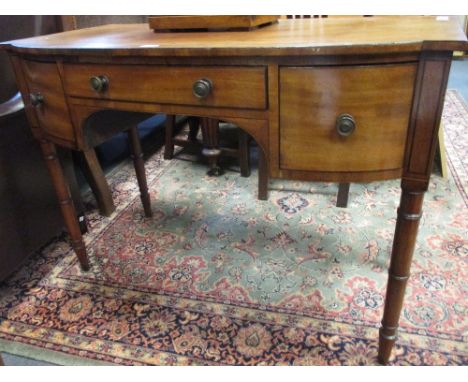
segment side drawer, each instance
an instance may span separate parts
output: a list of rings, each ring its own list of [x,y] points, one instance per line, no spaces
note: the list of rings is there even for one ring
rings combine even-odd
[[[331,172],[359,172],[388,170],[402,168],[416,72],[416,64],[406,64],[330,67],[284,67],[280,69],[280,165],[281,169]],[[355,129],[348,137],[340,134],[337,120],[343,121],[343,115],[348,115],[348,120],[354,120]]]
[[[30,107],[34,109],[40,127],[49,135],[71,142],[75,142],[74,130],[71,121],[59,72],[56,63],[48,63],[25,60],[22,60],[22,66],[30,95],[38,95],[42,97],[42,102],[34,107],[30,98],[26,97],[26,107]]]
[[[113,100],[145,102],[185,105],[258,109],[263,109],[267,108],[266,85],[266,67],[214,67],[170,66],[130,65],[68,64],[65,67],[65,87],[67,94],[72,96]],[[200,80],[209,81],[210,89],[205,97],[199,98],[193,93],[193,85]],[[90,84],[90,78],[99,76],[107,78],[107,86],[101,91],[94,90]]]

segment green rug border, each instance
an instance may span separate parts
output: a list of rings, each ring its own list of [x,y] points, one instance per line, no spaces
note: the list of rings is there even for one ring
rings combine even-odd
[[[0,338],[0,352],[8,353],[17,356],[25,357],[31,359],[55,364],[51,366],[116,366],[116,364],[108,362],[95,360],[91,360],[87,358],[71,355],[65,353],[39,347],[32,345],[14,341],[5,340]]]

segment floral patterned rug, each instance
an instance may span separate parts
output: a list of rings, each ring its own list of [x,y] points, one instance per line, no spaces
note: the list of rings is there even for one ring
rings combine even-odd
[[[65,353],[90,360],[129,365],[234,365],[376,365],[378,329],[382,314],[390,251],[400,190],[398,181],[352,184],[348,209],[335,208],[337,185],[325,183],[271,181],[269,202],[256,200],[257,173],[254,168],[251,178],[243,178],[233,170],[218,178],[206,177],[206,165],[187,160],[163,161],[161,153],[156,153],[146,163],[153,203],[154,218],[148,219],[143,216],[132,167],[129,163],[108,176],[118,210],[109,218],[99,217],[92,196],[87,195],[89,232],[85,237],[92,265],[91,271],[82,273],[66,238],[54,240],[0,288],[0,338],[6,350],[8,344],[27,344],[34,350],[29,356],[35,357]],[[467,331],[468,325],[468,239],[467,186],[468,108],[455,92],[449,90],[443,117],[450,175],[447,180],[434,173],[425,201],[425,208],[401,322],[400,335],[391,362],[398,365],[468,365]]]

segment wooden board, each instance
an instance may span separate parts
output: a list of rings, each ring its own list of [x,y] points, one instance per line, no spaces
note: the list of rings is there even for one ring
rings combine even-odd
[[[114,24],[0,43],[0,49],[7,49],[19,53],[60,55],[147,56],[196,57],[232,56],[305,56],[351,54],[357,55],[368,54],[414,53],[423,50],[447,51],[452,50],[468,50],[467,38],[458,21],[453,16],[443,22],[432,16],[378,16],[372,17],[327,18],[315,19],[283,19],[270,26],[247,32],[230,31],[202,33],[155,33],[145,24]]]
[[[279,16],[264,15],[250,16],[242,15],[238,16],[234,16],[229,16],[150,16],[148,19],[149,27],[155,31],[164,31],[191,30],[195,29],[210,30],[251,29],[275,22],[281,17]]]

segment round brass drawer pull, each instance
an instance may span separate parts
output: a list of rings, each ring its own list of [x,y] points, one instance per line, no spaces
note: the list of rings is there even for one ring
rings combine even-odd
[[[356,128],[356,123],[354,119],[350,114],[345,114],[345,113],[339,115],[336,120],[336,129],[339,135],[345,137],[349,136],[353,133]]]
[[[91,88],[97,92],[103,92],[107,90],[109,83],[109,81],[107,77],[103,75],[98,75],[100,76],[94,76],[90,78],[90,82]]]
[[[41,93],[37,92],[35,93],[31,93],[30,96],[30,101],[32,106],[36,107],[44,103],[44,97]]]
[[[192,88],[193,92],[194,95],[198,98],[203,99],[209,96],[213,88],[212,82],[208,79],[201,79],[196,81],[195,81]]]

